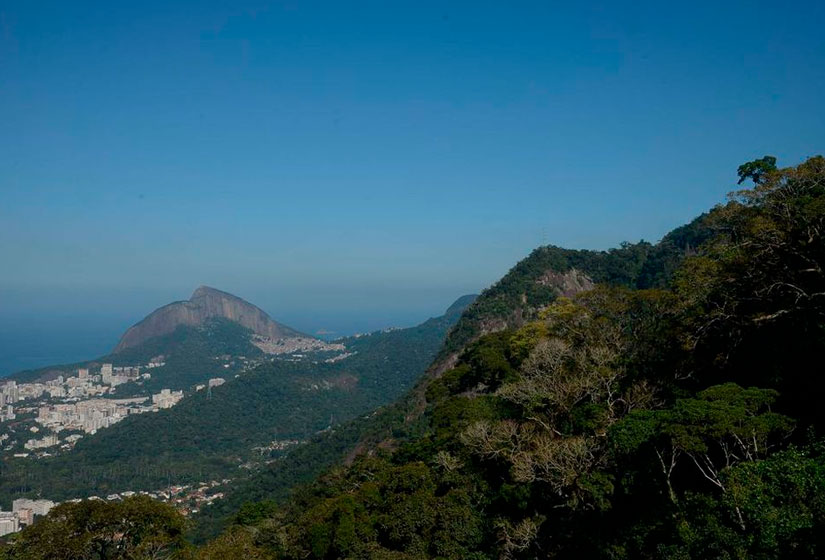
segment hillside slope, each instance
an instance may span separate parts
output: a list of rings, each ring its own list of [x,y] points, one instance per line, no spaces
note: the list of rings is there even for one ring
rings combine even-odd
[[[701,219],[711,233],[697,246],[688,240],[679,257],[670,246],[653,252],[656,266],[627,261],[648,273],[625,285],[605,282],[570,298],[559,298],[532,312],[528,295],[546,261],[534,253],[464,314],[472,331],[454,364],[423,379],[409,397],[358,427],[368,431],[382,423],[380,445],[367,446],[353,462],[330,470],[312,484],[290,494],[272,493],[279,502],[244,506],[235,519],[237,525],[202,550],[202,558],[216,558],[210,551],[229,550],[281,559],[374,558],[456,559],[533,558],[675,559],[696,558],[819,558],[825,551],[825,446],[817,374],[810,367],[825,351],[825,158],[815,157],[796,168],[772,169],[754,178],[755,184]],[[694,237],[684,228],[663,243]],[[499,325],[481,320],[506,317]]]
[[[707,215],[703,214],[689,223],[670,232],[655,245],[642,241],[635,243],[624,243],[619,247],[605,251],[571,250],[553,246],[539,247],[517,264],[492,286],[483,292],[450,332],[433,370],[442,371],[454,362],[462,348],[482,335],[508,328],[516,328],[535,318],[538,312],[560,296],[569,297],[592,288],[595,284],[636,288],[652,288],[666,285],[685,257],[690,255],[711,236],[712,230],[707,221]]]
[[[21,495],[41,495],[60,500],[127,490],[156,489],[172,483],[187,483],[213,479],[244,477],[272,454],[284,442],[302,441],[321,431],[396,399],[414,383],[430,362],[465,305],[473,300],[464,297],[444,315],[410,328],[389,330],[340,340],[351,355],[343,359],[327,362],[274,360],[242,373],[208,394],[204,391],[190,395],[173,408],[153,414],[129,417],[113,427],[81,440],[71,452],[37,462],[11,459],[6,462],[0,482],[0,497],[7,499]]]
[[[656,246],[643,242],[635,244],[625,243],[621,247],[607,251],[569,250],[552,246],[538,248],[517,264],[492,286],[484,291],[463,312],[448,334],[436,358],[414,388],[393,404],[381,408],[368,417],[355,419],[311,440],[308,444],[295,449],[240,484],[234,484],[226,489],[226,498],[196,517],[198,539],[213,536],[244,503],[265,500],[282,500],[289,496],[298,483],[307,482],[325,469],[363,453],[370,453],[380,446],[389,447],[425,429],[426,391],[431,381],[455,365],[464,351],[482,336],[520,327],[535,319],[539,313],[560,296],[571,297],[591,289],[598,284],[636,288],[639,284],[660,286],[669,281],[684,258],[692,254],[697,246],[711,234],[704,215],[668,234]],[[499,356],[491,354],[490,359],[500,360]]]

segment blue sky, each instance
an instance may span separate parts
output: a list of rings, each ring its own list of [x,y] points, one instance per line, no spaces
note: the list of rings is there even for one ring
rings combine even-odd
[[[111,344],[121,329],[163,303],[186,298],[198,284],[209,284],[248,298],[281,320],[302,329],[360,330],[415,322],[440,312],[457,296],[486,287],[538,244],[549,243],[578,248],[608,248],[624,240],[654,240],[719,201],[733,188],[737,164],[770,153],[788,166],[825,150],[825,35],[823,2],[747,3],[625,3],[345,2],[39,2],[6,0],[0,7],[0,292],[0,345],[18,347],[25,338],[37,354],[57,345],[67,323],[86,330],[84,352]]]

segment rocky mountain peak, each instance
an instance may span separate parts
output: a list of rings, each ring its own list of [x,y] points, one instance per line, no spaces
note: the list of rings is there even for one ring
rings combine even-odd
[[[136,346],[151,338],[168,334],[180,326],[199,326],[209,319],[222,318],[233,321],[251,330],[256,334],[275,340],[284,338],[307,337],[303,334],[273,320],[260,308],[232,294],[210,287],[202,285],[195,290],[189,300],[171,303],[156,310],[124,333],[113,352],[118,352],[124,349]]]
[[[197,287],[190,298],[190,302],[191,301],[204,297],[220,297],[227,296],[232,298],[241,299],[233,295],[223,291],[204,285]]]

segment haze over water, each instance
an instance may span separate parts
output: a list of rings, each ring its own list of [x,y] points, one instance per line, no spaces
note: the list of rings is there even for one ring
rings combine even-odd
[[[188,297],[197,285],[207,284],[244,297],[284,323],[311,333],[321,329],[342,334],[417,323],[441,312],[459,295],[481,291],[539,244],[602,249],[642,238],[653,241],[717,203],[735,186],[735,165],[771,153],[784,165],[796,165],[825,141],[821,94],[825,89],[825,6],[820,2],[774,3],[665,5],[653,2],[585,7],[544,3],[409,3],[145,2],[129,5],[10,1],[0,9],[0,372],[95,357],[111,349],[124,329],[160,305]]]

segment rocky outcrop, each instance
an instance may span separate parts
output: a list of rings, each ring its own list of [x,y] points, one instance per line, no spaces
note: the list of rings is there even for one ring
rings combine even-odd
[[[560,296],[567,297],[571,297],[579,293],[593,289],[595,284],[590,277],[575,268],[572,268],[565,272],[559,272],[552,269],[545,272],[537,281],[538,284],[551,287]]]
[[[115,353],[128,348],[136,346],[149,339],[171,333],[179,326],[199,326],[209,319],[222,318],[236,322],[257,334],[274,340],[286,338],[307,336],[271,319],[264,311],[252,304],[234,295],[206,286],[202,286],[196,289],[189,300],[171,303],[156,310],[124,333],[114,350]]]

